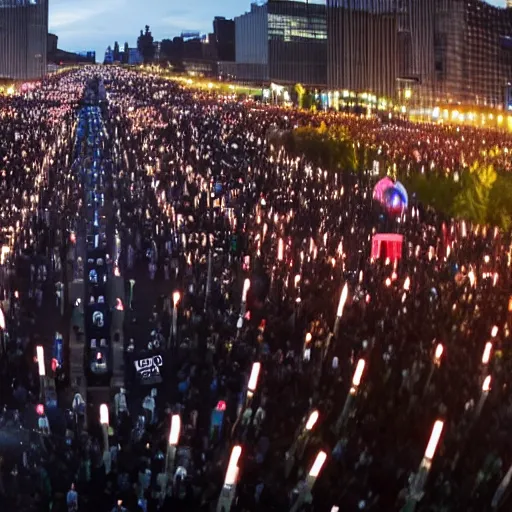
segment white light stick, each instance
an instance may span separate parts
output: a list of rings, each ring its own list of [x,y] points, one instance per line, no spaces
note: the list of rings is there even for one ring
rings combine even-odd
[[[36,349],[36,353],[38,365],[38,369],[39,375],[40,377],[44,377],[46,374],[45,369],[44,350],[42,346],[37,346]]]
[[[337,315],[336,313],[337,318],[341,318],[342,317],[345,304],[348,297],[348,285],[346,282],[341,293],[339,302],[337,310]]]
[[[318,476],[327,458],[327,454],[323,451],[320,451],[317,455],[315,460],[309,472],[308,476],[314,478],[315,480]]]
[[[278,260],[281,261],[283,260],[284,250],[284,244],[282,239],[280,238],[278,242]]]
[[[353,374],[352,385],[356,388],[358,388],[360,384],[362,376],[365,366],[365,360],[361,358],[358,362],[354,375]]]
[[[335,338],[338,335],[340,319],[341,319],[346,301],[348,297],[348,283],[345,283],[341,293],[339,302],[337,310],[335,323],[334,328],[334,334]]]
[[[237,445],[233,447],[226,473],[224,484],[227,485],[233,485],[237,482],[238,468],[238,462],[242,452],[241,446]]]
[[[181,425],[181,419],[179,415],[176,414],[172,416],[171,421],[171,428],[169,437],[168,444],[172,446],[176,446],[178,444],[180,435]]]
[[[434,424],[429,442],[426,449],[425,454],[425,458],[430,461],[432,461],[434,457],[444,426],[444,422],[438,419]]]
[[[259,375],[261,368],[261,363],[257,362],[253,364],[250,376],[248,383],[248,389],[252,394],[256,391]]]
[[[319,412],[315,409],[310,415],[307,421],[305,428],[307,431],[311,431],[316,423],[319,417]]]
[[[482,363],[483,365],[487,365],[488,364],[490,359],[491,353],[493,346],[492,342],[487,342],[485,346],[484,351],[482,357]]]
[[[109,413],[108,406],[105,404],[101,404],[100,407],[100,424],[108,426],[109,424]]]

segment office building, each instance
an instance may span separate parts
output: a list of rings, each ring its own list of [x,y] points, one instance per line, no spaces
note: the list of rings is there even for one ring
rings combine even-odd
[[[329,89],[341,89],[359,92],[369,92],[378,96],[394,96],[398,71],[399,26],[394,3],[386,0],[327,0],[327,32],[329,38],[327,56],[327,81]]]
[[[251,10],[235,19],[235,43],[236,65],[233,69],[238,79],[279,82],[287,84],[302,83],[306,85],[322,87],[327,84],[327,25],[325,1],[314,2],[300,1],[270,0],[264,3],[251,5]]]
[[[213,36],[209,42],[215,44],[217,60],[231,62],[235,61],[235,24],[234,20],[230,20],[222,17],[215,17],[213,23]]]
[[[48,8],[48,0],[0,0],[0,78],[8,78],[20,80],[38,79],[46,75],[47,63]]]
[[[473,104],[492,107],[503,106],[506,91],[512,81],[512,10],[495,7],[481,0],[439,0],[435,1],[417,0],[327,0],[328,54],[328,89],[333,90],[344,89],[358,93],[367,92],[371,94],[425,107],[443,103],[458,104]]]

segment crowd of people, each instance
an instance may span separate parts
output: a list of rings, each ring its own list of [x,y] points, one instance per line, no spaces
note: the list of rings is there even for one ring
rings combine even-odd
[[[477,152],[509,143],[508,136],[495,132],[378,120],[331,113],[311,114],[186,89],[161,78],[115,67],[83,69],[46,80],[28,96],[0,99],[6,143],[2,148],[2,225],[8,234],[6,260],[3,293],[8,339],[4,353],[3,422],[31,436],[26,450],[12,449],[12,434],[1,441],[0,497],[14,510],[212,510],[217,506],[233,446],[242,447],[232,510],[374,510],[492,510],[495,493],[512,463],[512,449],[507,434],[512,402],[509,388],[512,236],[493,228],[449,219],[414,201],[400,215],[390,215],[373,200],[374,177],[321,170],[267,142],[267,131],[323,121],[345,125],[362,143],[377,144],[397,163],[411,161],[455,169]],[[40,394],[34,355],[40,322],[52,333],[67,324],[56,309],[53,283],[66,281],[69,235],[83,211],[79,155],[75,149],[76,112],[86,84],[98,74],[106,88],[106,101],[102,111],[110,173],[106,185],[113,258],[111,269],[127,281],[124,327],[118,337],[125,346],[125,387],[110,398],[110,429],[103,434],[96,418],[82,419],[81,397],[72,405],[59,395],[59,407],[70,414],[47,413],[50,428],[33,426]],[[442,434],[421,499],[411,490],[435,421],[443,421]],[[372,238],[381,232],[404,235],[401,259],[372,257]],[[158,355],[162,363],[148,385],[136,370],[135,362]],[[171,463],[168,446],[172,417],[181,417],[181,431]],[[319,451],[327,456],[312,488],[308,474]],[[247,382],[255,363],[262,365],[256,383]],[[37,313],[45,302],[51,303],[44,315]],[[356,385],[355,368],[363,368]]]

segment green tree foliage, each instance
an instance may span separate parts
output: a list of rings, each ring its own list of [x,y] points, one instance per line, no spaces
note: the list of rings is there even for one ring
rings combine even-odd
[[[488,222],[491,191],[497,178],[497,174],[492,166],[482,166],[481,168],[477,162],[468,171],[462,174],[462,191],[454,198],[454,214],[458,217],[470,219],[478,224],[485,224]]]
[[[328,127],[323,123],[317,128],[309,126],[297,128],[291,132],[291,136],[283,138],[284,145],[291,154],[298,156],[305,156],[313,165],[331,170],[352,171],[356,169],[356,160],[354,148],[354,144],[344,129],[340,127]]]
[[[459,182],[454,181],[452,175],[432,173],[425,174],[415,173],[401,179],[410,193],[415,193],[420,201],[450,216],[466,219],[478,224],[496,225],[505,230],[512,229],[512,176],[508,173],[499,173],[490,165],[480,165],[476,162],[472,167],[463,172]]]
[[[304,98],[306,91],[303,85],[299,83],[297,83],[294,88],[294,90],[297,100],[297,104],[298,108],[303,108]]]

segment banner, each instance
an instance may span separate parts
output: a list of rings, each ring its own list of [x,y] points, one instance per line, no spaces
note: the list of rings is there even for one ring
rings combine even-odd
[[[162,382],[162,378],[160,368],[163,364],[163,360],[160,355],[156,355],[151,357],[137,360],[134,363],[135,368],[138,375],[141,380],[141,385],[149,385],[158,384]]]

